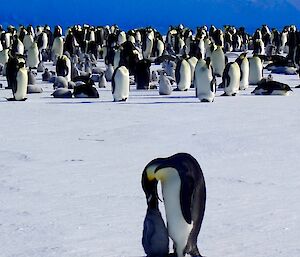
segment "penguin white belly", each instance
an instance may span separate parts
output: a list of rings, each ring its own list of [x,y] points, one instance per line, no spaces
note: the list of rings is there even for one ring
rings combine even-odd
[[[8,62],[9,58],[9,53],[8,55],[9,50],[7,49],[5,49],[1,51],[0,54],[0,63],[4,65]]]
[[[25,98],[26,98],[28,82],[28,74],[26,68],[22,67],[24,68],[20,68],[17,74],[16,81],[17,79],[17,89],[14,95],[15,100],[22,100]]]
[[[164,49],[164,43],[160,40],[158,40],[157,43],[157,53],[158,51],[157,57],[162,56]]]
[[[188,90],[190,88],[191,82],[191,71],[189,63],[185,60],[183,60],[181,64],[180,71],[180,80],[177,86],[180,91]]]
[[[242,75],[240,82],[240,90],[246,90],[244,89],[248,88],[249,84],[249,62],[247,58],[244,58],[242,62],[240,67],[241,71],[241,77]]]
[[[203,60],[199,61],[199,65],[196,66],[195,71],[195,78],[194,82],[197,93],[197,95],[196,95],[199,99],[201,101],[208,100],[206,101],[211,102],[214,100],[215,94],[214,89],[212,92],[211,83],[213,79],[212,72],[212,71],[206,67],[205,68],[206,64]]]
[[[233,63],[230,68],[228,72],[228,76],[230,77],[230,82],[228,86],[226,87],[225,85],[224,91],[226,95],[233,95],[237,93],[238,93],[239,89],[240,77],[240,69],[237,63]]]
[[[249,59],[249,83],[250,85],[257,84],[262,78],[262,74],[263,66],[261,60],[258,58],[260,57],[254,57]]]
[[[60,37],[56,37],[53,43],[52,50],[52,58],[54,61],[55,56],[59,56],[63,55],[63,39]]]
[[[162,181],[162,192],[164,200],[165,209],[167,221],[167,226],[169,235],[173,241],[175,246],[178,257],[183,257],[183,252],[185,248],[191,231],[194,224],[188,224],[185,220],[183,216],[181,208],[180,199],[181,181],[177,171],[172,168],[167,168],[168,179]]]
[[[40,60],[39,59],[39,53],[38,48],[36,44],[37,43],[32,43],[36,45],[32,45],[29,49],[27,55],[27,66],[30,68],[37,68]]]
[[[129,74],[128,69],[124,66],[120,66],[122,67],[119,67],[115,74],[113,79],[114,79],[115,86],[114,90],[113,97],[115,101],[121,101],[128,98],[129,94]]]
[[[119,65],[120,61],[120,59],[121,51],[119,50],[118,49],[115,53],[114,58],[114,64],[113,65],[115,70]]]
[[[33,37],[31,36],[33,35],[27,35],[29,34],[25,35],[23,42],[25,50],[28,51],[29,49],[32,45],[34,41]]]
[[[153,40],[151,36],[149,35],[148,34],[146,41],[146,48],[144,52],[143,51],[143,56],[145,59],[149,59],[150,58],[153,46]]]
[[[65,78],[67,81],[68,82],[72,81],[71,80],[71,70],[72,66],[71,68],[71,62],[69,58],[67,56],[66,60],[66,64],[68,68],[68,73],[65,77]]]
[[[221,48],[218,48],[218,49],[212,52],[211,55],[211,64],[214,70],[214,74],[216,74],[218,76],[222,76],[223,72],[225,68],[225,57],[224,53]]]
[[[188,62],[190,66],[191,72],[191,81],[193,84],[194,78],[195,68],[198,61],[199,60],[195,57],[192,57],[188,59]]]

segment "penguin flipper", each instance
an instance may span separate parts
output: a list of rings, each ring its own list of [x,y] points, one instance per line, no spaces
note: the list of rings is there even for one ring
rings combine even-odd
[[[190,224],[192,223],[192,217],[191,210],[193,194],[195,186],[192,178],[188,176],[184,176],[180,179],[182,179],[181,188],[180,199],[182,211],[183,216],[187,223]]]

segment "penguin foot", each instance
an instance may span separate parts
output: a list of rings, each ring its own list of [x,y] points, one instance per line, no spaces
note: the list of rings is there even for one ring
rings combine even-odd
[[[230,96],[228,95],[225,93],[224,93],[220,96]]]
[[[181,91],[178,87],[173,90],[174,91]]]
[[[294,88],[300,88],[300,85],[299,85]]]
[[[25,101],[28,99],[26,98],[20,100],[16,100],[15,98],[6,98],[8,102],[9,101]]]

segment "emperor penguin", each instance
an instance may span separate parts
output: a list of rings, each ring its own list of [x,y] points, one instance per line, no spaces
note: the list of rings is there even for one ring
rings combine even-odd
[[[234,96],[238,93],[240,84],[240,78],[241,72],[240,74],[240,69],[239,65],[235,62],[231,62],[227,64],[224,70],[222,78],[222,82],[224,86],[224,94],[222,95],[229,96]]]
[[[23,42],[25,51],[28,51],[34,41],[34,39],[32,35],[30,34],[26,34],[24,37]]]
[[[187,60],[190,66],[191,72],[191,85],[193,85],[194,79],[194,77],[195,67],[198,61],[198,59],[194,56],[191,57]]]
[[[206,195],[206,189],[204,177],[200,166],[196,159],[189,154],[185,153],[179,153],[167,158],[157,158],[148,163],[145,168],[142,175],[142,186],[147,200],[148,206],[154,206],[158,205],[158,196],[157,187],[159,180],[161,183],[162,193],[164,201],[168,233],[173,242],[177,257],[184,257],[187,253],[193,257],[201,256],[197,246],[197,239],[202,223],[205,211]]]
[[[129,73],[128,69],[124,66],[119,66],[116,70],[115,68],[112,78],[112,91],[113,97],[115,102],[121,101],[125,101],[128,99],[129,93],[129,88],[130,84],[129,77]]]
[[[27,58],[26,63],[27,65],[30,69],[35,68],[35,69],[37,68],[40,61],[40,57],[38,48],[37,43],[33,42],[31,46],[29,48],[27,54]]]
[[[163,71],[161,71],[159,78],[159,94],[162,95],[170,95],[172,92],[172,86],[170,80],[168,79]]]
[[[158,38],[157,41],[156,45],[156,49],[157,57],[158,57],[162,56],[165,48],[164,43],[162,39]]]
[[[261,59],[256,55],[255,55],[251,58],[249,58],[249,83],[250,85],[254,85],[258,83],[263,77],[263,65]]]
[[[236,60],[240,68],[241,75],[240,78],[240,85],[239,89],[242,90],[244,90],[248,88],[249,86],[249,62],[247,56],[246,58],[247,53],[242,53]]]
[[[190,88],[191,84],[191,80],[192,76],[191,75],[191,71],[190,64],[185,59],[181,59],[183,60],[178,61],[176,66],[175,73],[176,80],[177,86],[177,91],[186,91]]]
[[[151,31],[147,31],[145,39],[143,45],[143,56],[145,59],[149,59],[151,56],[152,50],[154,43],[154,33],[151,29]]]
[[[216,80],[213,74],[213,69],[210,63],[210,58],[207,58],[206,61],[202,59],[199,60],[195,68],[195,73],[194,84],[196,91],[196,97],[202,102],[213,102],[214,100],[215,95],[216,91]]]
[[[60,36],[59,36],[55,38],[52,45],[51,54],[51,58],[53,62],[57,56],[61,56],[63,55],[63,51],[64,43],[63,38]]]
[[[221,77],[225,68],[226,62],[226,58],[223,50],[221,46],[217,46],[215,50],[212,51],[211,56],[211,64],[213,68],[214,72],[214,75]]]
[[[155,256],[159,257],[168,256],[169,250],[169,238],[167,229],[158,207],[154,207],[148,206],[146,215],[144,221],[143,232],[142,243],[145,253],[149,256]]]
[[[13,98],[10,98],[6,100],[13,101],[25,101],[26,99],[27,90],[28,82],[28,74],[27,70],[25,66],[25,61],[23,58],[11,57],[8,62],[7,67],[6,75],[8,84],[8,88],[11,88],[13,93]]]
[[[67,82],[70,82],[71,80],[71,70],[72,72],[71,66],[71,62],[69,58],[65,55],[64,55],[57,57],[56,67],[56,71],[58,76],[62,76],[66,78]]]

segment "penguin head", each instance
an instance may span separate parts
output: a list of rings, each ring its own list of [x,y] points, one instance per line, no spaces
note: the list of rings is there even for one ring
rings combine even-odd
[[[158,202],[159,198],[157,190],[158,180],[157,181],[155,172],[156,168],[160,163],[160,159],[156,159],[152,161],[151,161],[145,168],[142,174],[142,178],[141,183],[147,200],[147,204],[149,208],[156,209],[158,209]]]

